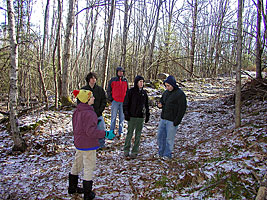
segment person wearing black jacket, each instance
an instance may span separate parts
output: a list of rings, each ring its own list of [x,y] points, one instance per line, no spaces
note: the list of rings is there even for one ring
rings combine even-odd
[[[145,123],[147,123],[149,119],[150,113],[149,114],[148,97],[147,92],[143,89],[144,83],[144,79],[143,77],[139,75],[135,77],[134,83],[134,87],[127,91],[123,104],[123,111],[125,118],[126,121],[128,121],[128,129],[124,147],[124,153],[125,157],[127,157],[136,158],[138,153],[139,149],[141,134],[144,122],[144,117],[145,119]],[[132,148],[131,155],[130,154],[131,142],[133,134],[134,130],[135,132],[135,139],[134,144]]]
[[[187,105],[186,96],[182,90],[178,86],[174,77],[172,76],[168,76],[164,83],[166,90],[163,94],[158,105],[159,108],[162,108],[161,118],[158,129],[157,141],[159,148],[158,153],[160,157],[172,158],[172,151],[173,151],[175,135],[178,127],[185,113]]]
[[[97,114],[98,120],[98,129],[101,130],[106,130],[106,127],[104,119],[102,115],[103,112],[105,108],[107,101],[106,94],[103,88],[102,87],[97,85],[96,82],[97,81],[97,77],[96,73],[92,72],[90,72],[86,77],[85,79],[87,83],[88,84],[80,89],[88,90],[92,91],[95,98],[94,104],[92,105],[96,114]],[[100,140],[99,138],[100,148],[104,148],[105,146],[105,138],[101,138]],[[80,103],[79,99],[78,101],[77,99],[77,103]]]

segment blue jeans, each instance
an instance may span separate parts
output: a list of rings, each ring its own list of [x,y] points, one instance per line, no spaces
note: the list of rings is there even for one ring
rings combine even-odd
[[[159,156],[165,156],[171,158],[172,158],[172,153],[174,145],[175,136],[178,126],[174,126],[172,121],[161,119],[159,125],[158,129],[157,142],[159,147],[158,154],[159,152]]]
[[[97,118],[99,119],[97,120],[101,120],[101,121],[97,126],[98,129],[101,130],[106,130],[105,122],[103,116],[101,116]],[[105,138],[101,138],[100,140],[99,138],[100,148],[106,147],[105,146]]]
[[[121,133],[122,135],[123,129],[124,116],[123,111],[123,102],[118,102],[114,100],[112,101],[111,110],[111,121],[110,130],[114,130],[116,126],[116,119],[118,112],[119,114],[119,129],[118,133],[120,137]]]

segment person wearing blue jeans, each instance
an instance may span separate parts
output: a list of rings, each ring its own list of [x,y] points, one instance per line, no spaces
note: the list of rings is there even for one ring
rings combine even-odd
[[[119,123],[118,136],[122,136],[121,135],[123,131],[124,116],[123,109],[123,102],[118,102],[114,100],[112,101],[111,110],[111,121],[110,130],[114,130],[115,129],[117,114],[119,115]]]
[[[108,82],[108,86],[107,93],[109,102],[112,102],[111,107],[111,119],[110,130],[114,132],[115,132],[117,114],[119,114],[119,128],[117,136],[119,139],[123,131],[124,116],[123,109],[123,104],[126,93],[128,89],[128,81],[124,76],[124,74],[125,70],[121,67],[117,67],[116,72],[116,77],[110,78],[112,79]]]
[[[172,150],[173,150],[175,134],[177,130],[178,126],[174,126],[172,121],[161,119],[160,123],[159,123],[157,140],[159,148],[159,150],[158,152],[160,157],[162,157],[167,156],[165,157],[171,158],[172,156]]]
[[[158,153],[161,158],[162,157],[172,158],[172,153],[174,146],[175,135],[179,125],[185,113],[187,105],[186,96],[182,90],[178,86],[174,77],[170,75],[164,82],[166,89],[163,94],[158,105],[159,108],[162,108],[161,118],[158,129],[157,140],[158,148],[159,146]]]

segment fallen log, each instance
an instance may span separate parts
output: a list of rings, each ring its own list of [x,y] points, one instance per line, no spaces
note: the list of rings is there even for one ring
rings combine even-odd
[[[267,198],[267,171],[264,176],[263,180],[260,185],[257,195],[255,200],[266,200]]]

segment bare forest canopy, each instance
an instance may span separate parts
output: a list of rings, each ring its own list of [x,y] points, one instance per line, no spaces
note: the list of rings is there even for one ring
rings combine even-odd
[[[56,97],[65,96],[75,89],[79,88],[85,84],[85,75],[92,70],[98,74],[98,84],[105,88],[109,79],[115,75],[115,68],[121,66],[125,68],[127,77],[131,82],[137,74],[143,75],[148,80],[156,79],[159,73],[165,73],[174,75],[178,81],[196,77],[215,77],[219,75],[230,75],[235,71],[237,52],[237,0],[187,0],[183,1],[177,0],[148,0],[144,1],[128,0],[91,1],[87,0],[51,1],[28,1],[18,0],[13,2],[14,6],[16,41],[18,45],[18,98],[30,100],[38,99],[40,101],[56,95]],[[266,23],[266,1],[258,0],[245,0],[243,7],[243,25],[242,70],[255,70],[259,67],[257,73],[261,73],[267,66],[266,40],[267,36]],[[10,86],[10,44],[9,39],[6,1],[2,1],[0,11],[1,18],[0,37],[0,46],[1,94],[7,94]]]

